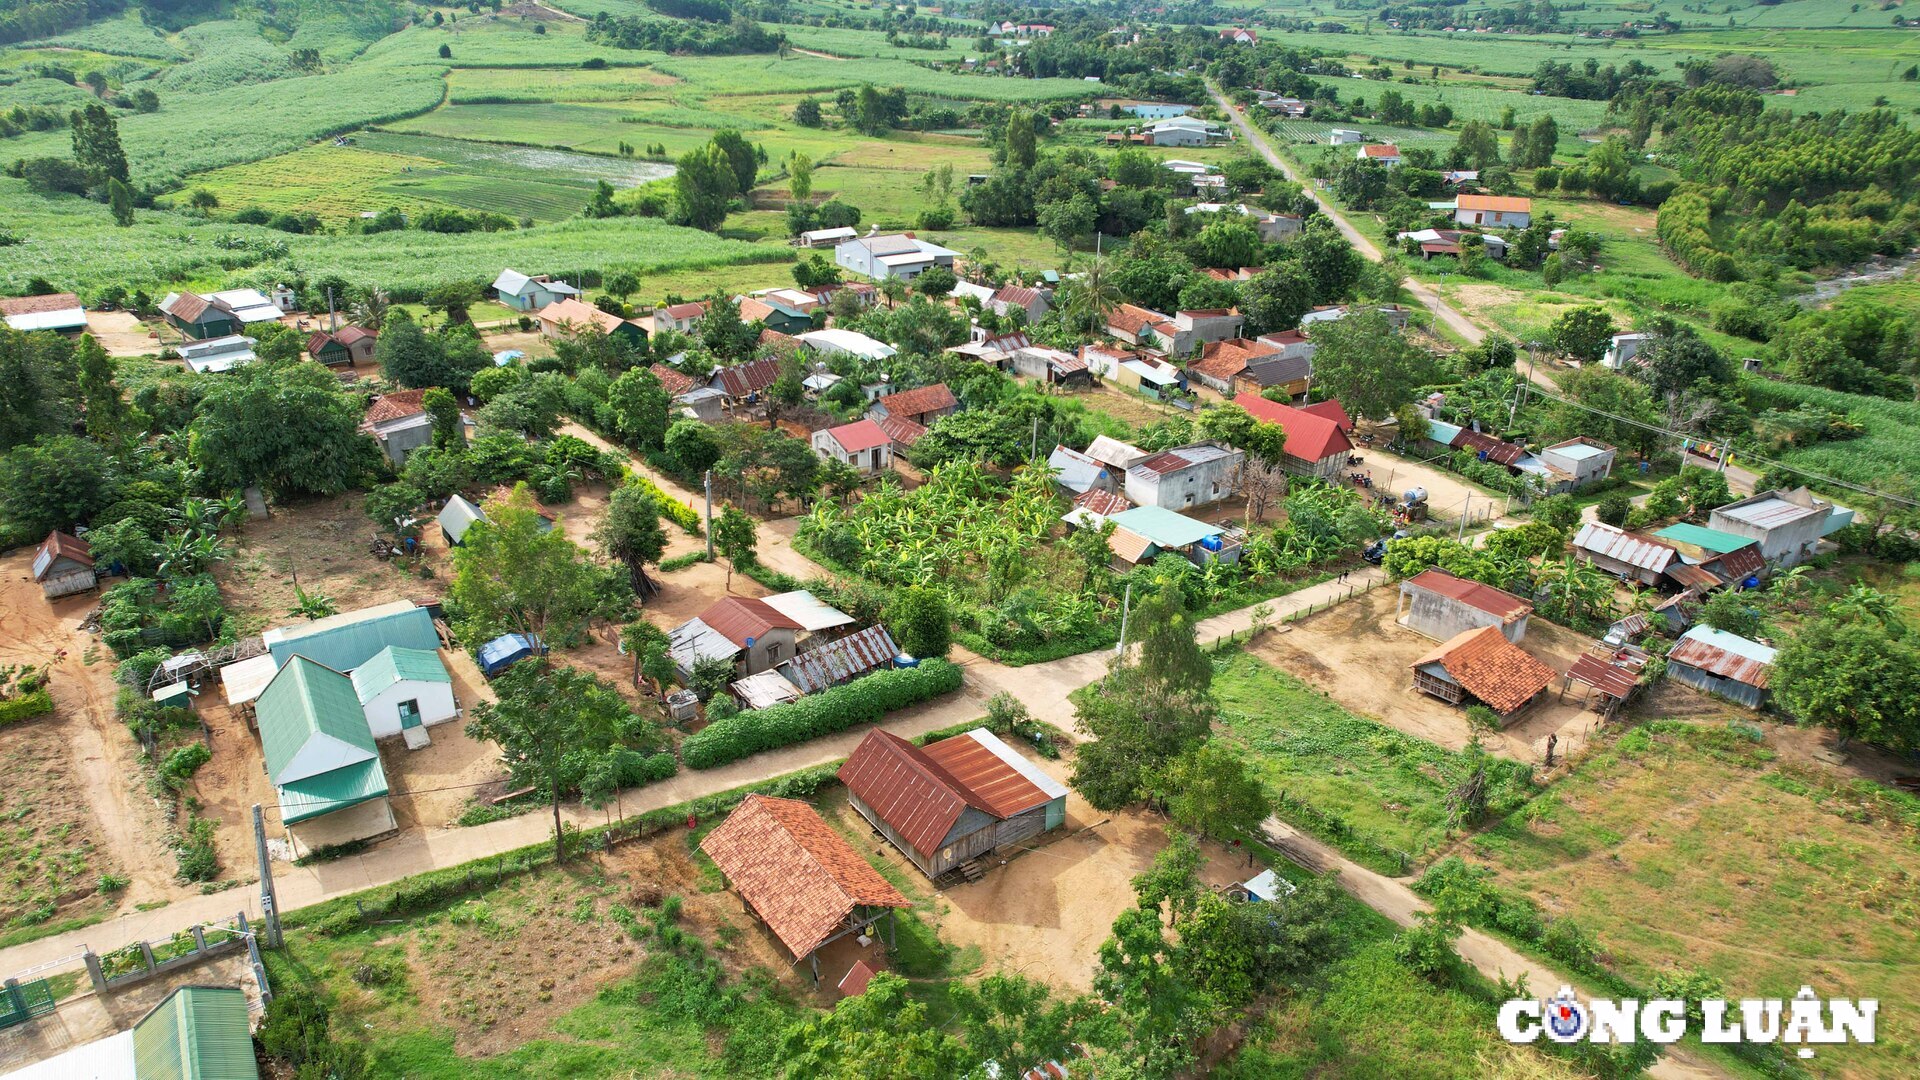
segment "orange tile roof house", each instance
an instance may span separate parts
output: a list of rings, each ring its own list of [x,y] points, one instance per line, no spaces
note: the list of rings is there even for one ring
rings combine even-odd
[[[1063,823],[1067,789],[990,732],[978,729],[919,747],[885,731],[870,731],[839,771],[854,807],[931,879],[951,874],[971,880],[983,872],[977,861]]]
[[[808,962],[816,982],[820,977],[818,951],[834,941],[861,934],[896,908],[907,908],[911,904],[807,803],[752,793],[699,844],[708,855],[750,912],[759,919],[797,962]]]
[[[1531,224],[1531,202],[1529,198],[1485,195],[1461,194],[1456,201],[1455,223],[1466,225],[1526,229]]]
[[[626,320],[571,298],[566,298],[540,309],[536,315],[543,336],[550,339],[588,328],[595,328],[610,336],[623,338],[635,345],[645,344],[648,332],[636,322]]]
[[[652,317],[655,332],[670,329],[685,333],[691,333],[695,323],[705,314],[707,307],[706,302],[687,302],[679,304],[657,308]]]
[[[872,475],[889,469],[892,463],[893,441],[889,434],[873,420],[861,419],[848,424],[813,432],[811,438],[812,447],[818,455],[848,464],[863,475]]]
[[[1509,721],[1546,691],[1556,675],[1555,671],[1506,639],[1500,626],[1490,625],[1462,632],[1412,664],[1414,687],[1452,704],[1464,704],[1471,698],[1489,708],[1504,721]]]
[[[1499,627],[1507,640],[1516,642],[1523,639],[1533,605],[1523,598],[1483,583],[1459,577],[1438,568],[1431,568],[1402,582],[1397,608],[1400,624],[1432,639],[1446,641],[1465,631],[1488,626]]]
[[[1188,374],[1215,391],[1224,394],[1230,392],[1233,379],[1255,360],[1267,356],[1280,356],[1280,348],[1255,340],[1242,338],[1230,338],[1203,345],[1201,358],[1187,365]]]
[[[1390,169],[1401,163],[1401,155],[1396,145],[1389,144],[1368,144],[1360,147],[1355,155],[1358,160],[1373,161]]]
[[[929,427],[934,420],[959,410],[959,401],[944,382],[897,392],[877,398],[869,410],[870,415],[908,420]]]

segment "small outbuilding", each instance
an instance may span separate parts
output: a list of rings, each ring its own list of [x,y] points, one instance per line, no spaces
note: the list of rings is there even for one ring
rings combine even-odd
[[[452,677],[436,651],[389,646],[352,672],[350,677],[375,740],[404,734],[410,746],[425,744],[424,729],[456,718],[459,708],[453,692]]]
[[[1751,708],[1760,708],[1767,699],[1771,668],[1778,652],[1774,648],[1701,624],[1688,629],[1668,654],[1667,675],[1675,680]]]
[[[1506,639],[1500,627],[1491,625],[1463,632],[1412,664],[1414,688],[1455,705],[1477,702],[1491,709],[1505,724],[1542,696],[1556,677],[1555,671]]]
[[[521,660],[544,654],[545,648],[534,636],[517,633],[509,633],[496,638],[482,645],[478,651],[478,662],[484,677],[493,678]]]
[[[436,520],[449,547],[459,546],[470,529],[475,525],[488,520],[481,506],[456,493],[450,497]]]
[[[891,669],[900,654],[899,648],[884,625],[876,625],[815,646],[812,642],[797,655],[776,670],[803,693],[814,693],[872,672]]]
[[[816,983],[821,977],[818,953],[828,944],[850,937],[867,938],[867,931],[894,909],[911,907],[910,903],[807,803],[752,793],[699,844],[750,913],[764,924],[797,964],[806,962]]]
[[[1401,583],[1397,612],[1399,623],[1429,638],[1445,642],[1464,632],[1488,626],[1498,627],[1509,642],[1517,642],[1524,637],[1533,605],[1523,598],[1483,583],[1462,578],[1437,568],[1431,568]]]
[[[984,874],[989,857],[1064,823],[1067,789],[989,731],[977,729],[920,747],[883,730],[870,731],[837,774],[848,788],[851,805],[930,878],[937,881],[949,875],[973,881]]]
[[[95,563],[88,544],[79,538],[56,530],[50,533],[37,550],[32,563],[33,580],[42,588],[44,596],[50,600],[86,591],[97,587]]]
[[[1593,566],[1610,574],[1648,586],[1658,585],[1666,578],[1670,569],[1680,562],[1680,553],[1672,545],[1593,520],[1584,524],[1571,542],[1574,553]]]
[[[725,659],[733,662],[742,677],[771,669],[793,658],[796,652],[796,635],[804,629],[802,624],[760,599],[730,595],[712,605],[699,616],[670,631],[670,651],[683,681],[690,680],[695,666],[705,659]]]

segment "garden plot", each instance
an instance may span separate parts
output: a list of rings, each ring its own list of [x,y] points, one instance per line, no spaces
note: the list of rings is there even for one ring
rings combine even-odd
[[[407,598],[421,604],[438,602],[448,586],[440,577],[409,572],[404,562],[378,559],[368,549],[377,529],[362,508],[364,497],[356,493],[275,509],[270,519],[248,521],[237,534],[233,555],[215,568],[224,599],[244,636],[290,621],[289,611],[296,606],[294,575],[305,592],[328,596],[342,612]]]

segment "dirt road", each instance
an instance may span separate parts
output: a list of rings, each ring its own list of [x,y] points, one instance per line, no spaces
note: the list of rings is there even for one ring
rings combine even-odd
[[[1316,190],[1312,181],[1304,177],[1276,151],[1265,135],[1250,123],[1243,112],[1230,101],[1216,84],[1209,82],[1208,89],[1220,107],[1241,131],[1243,137],[1272,165],[1292,181],[1299,184],[1315,202],[1320,212],[1333,222],[1340,232],[1363,257],[1375,263],[1383,261],[1383,253],[1371,239],[1364,235],[1323,196]],[[1437,319],[1470,344],[1478,344],[1486,338],[1486,331],[1447,303],[1428,284],[1409,278],[1402,281],[1402,287]]]
[[[1295,862],[1315,872],[1334,872],[1340,885],[1356,898],[1401,926],[1413,926],[1416,913],[1430,908],[1408,885],[1355,864],[1316,838],[1300,832],[1276,818],[1269,818],[1261,827],[1272,843]],[[1572,985],[1581,996],[1589,995],[1590,989],[1527,957],[1492,936],[1467,927],[1456,945],[1460,957],[1490,980],[1525,975],[1529,992],[1549,996],[1565,985]],[[1686,1054],[1669,1051],[1645,1074],[1658,1080],[1695,1080],[1731,1075]]]

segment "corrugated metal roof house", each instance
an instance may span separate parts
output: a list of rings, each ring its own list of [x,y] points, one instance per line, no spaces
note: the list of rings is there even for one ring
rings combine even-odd
[[[388,800],[387,778],[353,682],[348,676],[300,654],[284,665],[256,702],[256,715],[269,779],[276,787],[282,823],[287,827],[297,850],[328,846],[380,835],[398,828]]]
[[[258,1075],[246,993],[235,987],[185,986],[176,989],[133,1027],[134,1074],[141,1080],[255,1080]]]
[[[436,651],[441,643],[430,611],[406,599],[381,605],[342,613],[314,621],[270,629],[262,634],[262,640],[278,665],[284,665],[297,653],[339,672],[351,672],[389,646]]]
[[[1427,637],[1446,641],[1465,631],[1495,625],[1509,641],[1520,641],[1524,636],[1533,605],[1523,598],[1483,583],[1462,578],[1437,568],[1431,568],[1401,583],[1399,599],[1400,623]]]
[[[1770,647],[1702,624],[1688,628],[1668,655],[1667,674],[1676,680],[1752,708],[1759,708],[1766,700],[1771,668],[1778,651]]]

